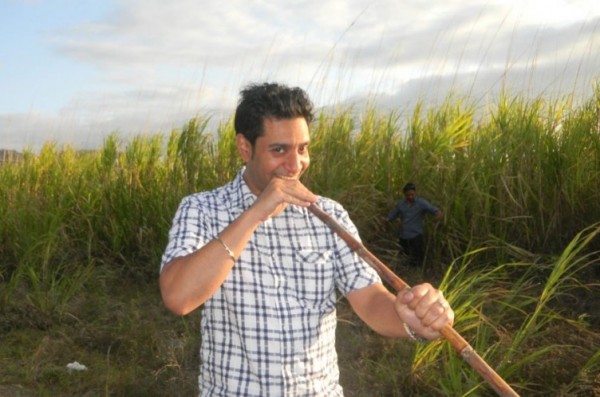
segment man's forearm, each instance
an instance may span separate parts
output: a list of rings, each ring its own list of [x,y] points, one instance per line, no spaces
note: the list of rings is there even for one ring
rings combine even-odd
[[[235,263],[231,256],[238,259],[254,232],[261,222],[253,213],[252,208],[243,213],[219,234],[219,240],[215,238],[196,251],[185,256],[176,258],[166,265],[160,275],[159,283],[162,296],[165,306],[174,313],[180,315],[186,315],[200,306],[216,292],[230,272]]]
[[[347,298],[356,314],[371,328],[376,332],[384,336],[391,337],[408,337],[403,326],[403,324],[395,308],[395,296],[391,293],[381,284],[375,284],[370,286],[350,293]]]

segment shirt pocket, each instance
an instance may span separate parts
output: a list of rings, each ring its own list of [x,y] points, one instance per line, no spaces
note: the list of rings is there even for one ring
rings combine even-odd
[[[302,305],[322,310],[326,309],[330,309],[335,306],[334,278],[335,274],[334,262],[332,259],[332,251],[328,250],[324,251],[317,251],[310,249],[302,249],[294,252],[293,259],[293,267],[288,271],[287,280],[292,291]]]

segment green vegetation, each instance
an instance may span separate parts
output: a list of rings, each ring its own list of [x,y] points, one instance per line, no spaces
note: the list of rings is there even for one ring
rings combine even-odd
[[[454,97],[436,108],[417,107],[407,118],[370,109],[356,117],[350,108],[320,114],[312,127],[312,166],[303,181],[315,192],[339,200],[350,212],[367,247],[411,284],[426,280],[442,287],[457,312],[456,329],[521,395],[558,396],[592,396],[600,394],[600,296],[598,292],[600,257],[600,88],[591,98],[578,106],[569,99],[551,101],[503,96],[487,109],[478,109]],[[41,396],[195,396],[198,364],[198,315],[176,318],[163,308],[157,286],[158,267],[176,207],[183,195],[216,187],[230,180],[239,167],[231,121],[221,124],[216,131],[207,131],[207,119],[196,119],[167,136],[141,136],[123,143],[116,134],[108,137],[100,150],[83,152],[48,142],[39,153],[27,152],[19,159],[0,164],[0,365],[0,385],[21,385],[21,392]],[[341,298],[338,348],[343,382],[348,396],[475,396],[494,395],[488,385],[443,341],[421,345],[387,340],[372,333],[353,316]],[[444,224],[428,223],[428,259],[423,272],[402,267],[392,227],[381,222],[407,180],[417,183],[420,193],[446,210]],[[77,361],[87,366],[87,371],[67,371],[66,364]]]

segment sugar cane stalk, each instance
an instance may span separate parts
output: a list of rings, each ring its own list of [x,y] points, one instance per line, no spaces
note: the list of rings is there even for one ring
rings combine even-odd
[[[497,393],[499,396],[514,397],[518,395],[477,353],[461,335],[451,326],[447,325],[440,331],[441,335],[445,338],[467,363],[471,365],[488,383]],[[378,272],[382,278],[386,281],[398,292],[409,286],[406,282],[399,277],[384,264],[359,241],[355,238],[340,224],[316,205],[312,204],[308,208],[311,212],[319,218],[344,240],[350,247],[354,251],[364,260]]]

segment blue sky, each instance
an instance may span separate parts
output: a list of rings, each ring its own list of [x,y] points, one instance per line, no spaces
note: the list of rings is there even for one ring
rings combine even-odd
[[[56,33],[67,27],[89,22],[96,18],[100,18],[108,9],[103,1],[50,1],[2,1],[0,8],[0,36],[2,52],[0,67],[2,90],[5,94],[0,97],[0,108],[2,112],[20,112],[32,110],[57,111],[60,107],[60,103],[66,103],[79,87],[94,79],[93,65],[75,62],[56,50]]]
[[[513,93],[550,97],[572,94],[580,98],[591,97],[593,84],[600,76],[600,0],[498,0],[476,1],[454,0],[312,0],[281,2],[242,0],[217,1],[107,0],[0,0],[0,148],[38,148],[47,140],[82,147],[95,147],[113,130],[125,137],[137,134],[168,133],[198,114],[218,120],[230,117],[240,87],[252,81],[276,80],[306,88],[318,106],[371,102],[384,109],[409,109],[418,100],[434,103],[454,92],[482,103],[494,101],[503,86]]]

